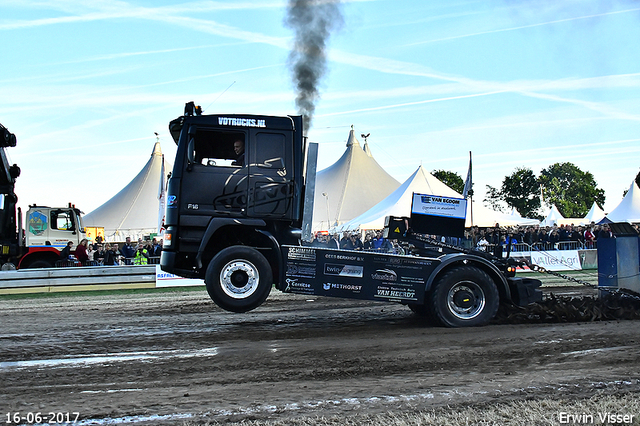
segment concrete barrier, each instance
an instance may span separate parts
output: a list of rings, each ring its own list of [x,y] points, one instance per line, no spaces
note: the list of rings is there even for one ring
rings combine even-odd
[[[14,271],[0,271],[0,294],[34,293],[97,290],[134,289],[139,288],[156,288],[156,265],[150,265],[146,266],[104,266],[86,267],[29,269]]]

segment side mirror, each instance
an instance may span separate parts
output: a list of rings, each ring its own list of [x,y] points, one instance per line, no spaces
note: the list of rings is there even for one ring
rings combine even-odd
[[[195,153],[194,149],[195,141],[193,137],[191,137],[188,144],[187,151],[187,171],[190,171],[195,161]]]
[[[195,164],[195,135],[197,130],[195,126],[191,126],[188,131],[189,139],[187,150],[187,166],[186,170],[191,172],[194,162]]]

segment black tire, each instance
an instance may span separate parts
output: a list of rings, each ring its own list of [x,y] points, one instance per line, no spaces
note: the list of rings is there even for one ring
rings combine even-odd
[[[269,294],[273,283],[271,266],[265,257],[254,248],[242,246],[233,246],[224,249],[214,256],[207,269],[205,277],[206,288],[212,300],[220,307],[226,310],[239,313],[246,312],[256,308],[264,302]]]
[[[426,305],[422,304],[409,303],[407,306],[408,306],[413,313],[420,317],[429,317],[428,307]]]
[[[499,305],[499,293],[496,285],[486,272],[476,267],[470,266],[458,266],[444,273],[434,284],[430,297],[431,313],[436,321],[442,325],[449,327],[464,327],[485,325],[496,315]]]
[[[28,269],[43,268],[50,268],[54,267],[54,264],[44,260],[38,260],[26,266]]]

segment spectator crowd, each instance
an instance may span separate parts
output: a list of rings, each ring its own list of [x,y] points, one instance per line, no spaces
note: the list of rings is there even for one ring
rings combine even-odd
[[[489,228],[472,227],[465,230],[463,238],[433,236],[429,237],[442,242],[467,248],[475,248],[492,252],[494,247],[506,248],[509,244],[511,251],[581,249],[596,249],[598,239],[614,237],[608,224],[598,225],[592,222],[588,225],[579,225],[527,226],[502,227],[498,224]],[[375,231],[356,231],[330,234],[330,233],[317,232],[311,246],[336,249],[376,251],[391,253],[404,254],[404,250],[397,241],[383,238],[382,230]],[[638,232],[638,225],[633,226]]]
[[[608,224],[598,225],[592,222],[588,225],[567,225],[512,227],[502,227],[498,224],[490,228],[480,228],[476,226],[465,229],[463,238],[445,237],[430,235],[433,239],[457,246],[495,252],[496,248],[505,249],[508,245],[511,251],[578,249],[595,249],[599,239],[614,237]],[[61,252],[58,266],[73,266],[79,264],[88,266],[113,265],[137,265],[158,264],[162,249],[163,240],[154,238],[150,240],[137,239],[137,243],[132,243],[130,237],[126,238],[124,243],[108,243],[98,236],[93,244],[84,238],[74,250],[71,240]],[[331,233],[317,232],[311,245],[317,247],[346,250],[355,250],[374,251],[397,254],[405,254],[405,249],[397,240],[384,238],[382,230],[369,230],[365,231],[344,231],[341,237],[339,233]],[[633,225],[637,233],[639,225]]]
[[[570,224],[565,225],[541,226],[512,227],[502,228],[497,224],[492,228],[483,228],[473,227],[466,230],[463,245],[480,248],[488,246],[506,246],[510,244],[512,250],[526,248],[537,250],[587,249],[595,249],[597,245],[597,240],[604,238],[612,238],[613,234],[608,224],[598,225],[593,222],[587,226]]]
[[[83,266],[98,266],[137,265],[158,264],[162,248],[163,240],[154,238],[151,240],[144,240],[140,238],[136,242],[132,244],[130,236],[126,238],[124,243],[106,243],[99,235],[94,242],[90,242],[86,239],[81,240],[77,247],[73,250],[73,242],[69,241],[66,247],[61,251],[60,258],[57,265],[62,266],[74,266],[79,263]]]

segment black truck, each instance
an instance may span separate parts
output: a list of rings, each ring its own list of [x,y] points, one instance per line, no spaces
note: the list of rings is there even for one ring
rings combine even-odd
[[[409,254],[401,255],[377,252],[341,250],[313,247],[309,244],[315,180],[315,160],[318,145],[306,142],[302,116],[203,115],[198,107],[192,101],[185,106],[185,114],[170,122],[169,130],[178,147],[173,170],[168,181],[164,241],[160,264],[164,271],[185,277],[204,279],[209,296],[221,308],[235,312],[246,312],[259,306],[265,301],[273,286],[278,290],[291,293],[396,302],[408,305],[417,314],[429,316],[444,326],[471,326],[487,324],[496,314],[500,303],[528,304],[541,299],[540,280],[515,278],[515,268],[509,259],[441,244],[412,229],[408,218],[388,218],[387,237],[401,239]]]

